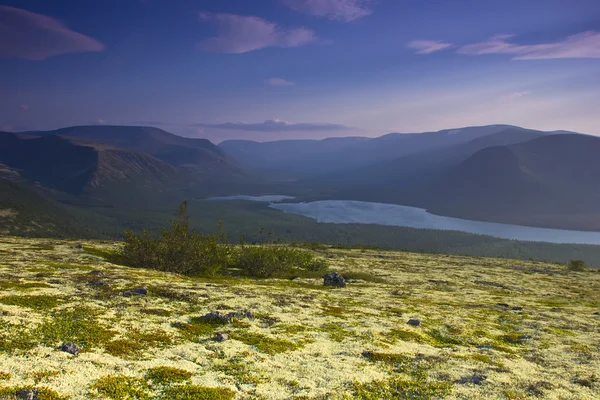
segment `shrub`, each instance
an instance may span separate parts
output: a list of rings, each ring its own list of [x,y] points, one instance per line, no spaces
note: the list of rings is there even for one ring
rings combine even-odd
[[[253,277],[264,278],[273,278],[312,277],[321,275],[328,269],[325,260],[317,258],[310,252],[298,249],[276,246],[259,247],[253,246],[242,246],[238,258],[237,264],[243,274]]]
[[[568,263],[569,270],[574,271],[585,271],[586,269],[585,262],[582,260],[570,260],[569,265]]]
[[[207,235],[195,232],[189,228],[189,218],[187,214],[187,201],[180,206],[179,218],[173,221],[170,229],[166,228],[161,229],[159,237],[154,237],[150,232],[145,230],[140,235],[130,231],[125,232],[126,239],[121,256],[124,263],[129,266],[148,268],[188,275],[214,276],[230,265],[232,256],[232,247],[226,244],[226,236],[220,223],[217,234]]]

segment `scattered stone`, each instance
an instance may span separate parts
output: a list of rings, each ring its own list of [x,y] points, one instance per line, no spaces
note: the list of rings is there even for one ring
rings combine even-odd
[[[221,342],[225,341],[229,339],[229,336],[225,333],[217,333],[215,336],[214,340],[220,342]]]
[[[178,328],[183,328],[188,324],[181,322],[175,322],[171,324],[173,327]]]
[[[486,376],[480,375],[473,375],[469,376],[463,377],[456,381],[455,382],[459,384],[469,384],[482,385],[487,378]]]
[[[226,316],[230,321],[234,319],[239,319],[246,318],[250,320],[254,320],[254,314],[250,311],[247,311],[243,312],[231,312],[226,315]]]
[[[80,350],[80,349],[75,343],[69,342],[65,342],[67,343],[63,343],[59,346],[59,350],[69,353],[73,355],[77,356]]]
[[[106,284],[105,282],[99,281],[90,281],[89,283],[88,281],[88,286],[97,287],[101,286],[105,286]]]
[[[100,276],[101,277],[105,276],[105,273],[103,271],[99,270],[94,270],[89,272],[90,275]]]
[[[518,337],[518,340],[521,341],[526,341],[531,340],[534,338],[530,335],[522,335]]]
[[[596,312],[592,315],[595,315],[600,316],[600,311]]]
[[[50,284],[61,284],[64,282],[62,281],[57,279],[54,279],[46,281]]]
[[[418,319],[411,319],[406,323],[412,326],[420,327],[421,325],[421,321]]]
[[[497,303],[496,306],[499,307],[508,308],[509,306],[509,304],[505,303]]]
[[[15,397],[19,399],[30,400],[39,400],[40,392],[36,390],[20,390],[15,393]]]
[[[337,272],[332,272],[330,273],[325,275],[324,278],[324,286],[332,286],[336,287],[343,288],[346,286],[346,282],[342,275],[341,275]]]
[[[489,350],[493,350],[493,346],[491,345],[480,345],[476,347],[479,349]]]
[[[510,309],[514,311],[519,311],[523,310],[523,307],[517,306],[513,307]]]
[[[363,351],[362,354],[363,357],[368,358],[372,358],[373,356],[373,352],[369,351]]]
[[[80,243],[74,246],[76,249],[83,249],[84,246],[82,246],[84,245]]]
[[[148,293],[148,289],[144,287],[134,289],[128,290],[127,289],[124,293],[125,296],[138,296],[147,295]]]

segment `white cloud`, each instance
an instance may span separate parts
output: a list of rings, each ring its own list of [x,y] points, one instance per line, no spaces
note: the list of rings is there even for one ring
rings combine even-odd
[[[275,119],[271,120],[267,120],[261,123],[231,122],[219,124],[206,124],[202,123],[191,125],[197,127],[213,128],[218,129],[263,132],[305,131],[337,131],[350,130],[353,129],[344,125],[327,123],[292,123],[282,120]]]
[[[61,54],[83,52],[98,52],[104,50],[104,45],[95,39],[73,31],[60,22],[50,17],[17,8],[0,5],[0,57],[12,57],[30,60],[41,60]]]
[[[549,59],[572,58],[600,58],[600,32],[590,31],[572,35],[562,40],[553,42],[530,45],[521,45],[510,42],[514,35],[497,35],[484,42],[476,43],[461,47],[458,52],[462,54],[476,55],[495,54],[506,54],[513,55],[513,59],[518,60]]]
[[[373,0],[282,0],[283,3],[294,10],[321,17],[325,17],[334,20],[338,20],[346,22],[350,22],[371,14],[372,10]]]
[[[416,54],[429,54],[446,49],[452,46],[452,44],[440,41],[420,40],[416,40],[408,43],[408,47],[417,50]]]
[[[295,83],[281,78],[270,78],[265,80],[265,84],[271,86],[295,86]]]
[[[240,54],[269,47],[298,47],[312,43],[318,40],[314,31],[304,28],[298,28],[288,29],[258,17],[219,13],[215,14],[209,13],[203,13],[199,15],[201,20],[217,22],[219,29],[218,36],[201,41],[198,46],[203,50],[220,53]]]

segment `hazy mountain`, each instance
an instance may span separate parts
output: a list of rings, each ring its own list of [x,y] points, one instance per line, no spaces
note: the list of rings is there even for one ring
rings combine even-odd
[[[301,141],[292,140],[260,143],[245,141],[223,141],[219,146],[234,156],[242,165],[267,174],[276,173],[280,176],[298,179],[344,171],[400,158],[407,155],[439,149],[463,143],[500,132],[509,128],[521,129],[507,125],[480,126],[421,133],[394,133],[375,138],[352,137],[311,141],[307,140]]]
[[[548,132],[529,130],[517,127],[505,127],[503,130],[459,144],[455,144],[427,151],[419,152],[395,159],[374,163],[365,167],[345,171],[322,176],[309,180],[311,185],[317,187],[327,187],[340,192],[338,195],[345,198],[355,198],[363,200],[409,203],[414,201],[414,195],[418,189],[428,186],[432,180],[438,177],[457,164],[466,159],[478,151],[491,146],[515,144],[526,141],[549,134]]]
[[[476,219],[524,224],[584,229],[600,229],[600,137],[572,134],[556,134],[513,145],[488,147],[478,152],[449,170],[421,194],[422,204],[434,213]]]
[[[38,132],[30,132],[29,134],[39,136],[48,136],[57,135],[86,140],[98,144],[105,144],[146,153],[177,167],[189,167],[199,172],[223,174],[238,173],[242,170],[235,160],[207,139],[184,138],[157,128],[149,127],[125,126],[75,126],[52,131]]]

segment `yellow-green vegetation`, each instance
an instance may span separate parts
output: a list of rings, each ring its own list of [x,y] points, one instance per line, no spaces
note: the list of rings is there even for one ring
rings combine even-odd
[[[115,264],[122,242],[47,240],[1,237],[0,242],[0,398],[13,399],[19,390],[36,390],[40,399],[383,399],[600,399],[600,273],[592,269],[575,270],[569,266],[528,261],[409,253],[319,246],[317,255],[350,280],[345,289],[324,287],[321,278],[253,279],[245,275],[199,277]],[[199,318],[213,311],[226,313],[251,311],[255,318],[236,317],[230,322]],[[81,348],[77,356],[57,349],[63,342],[72,342]],[[147,295],[125,295],[127,289],[148,288]],[[420,327],[407,324],[409,319],[420,319]]]

